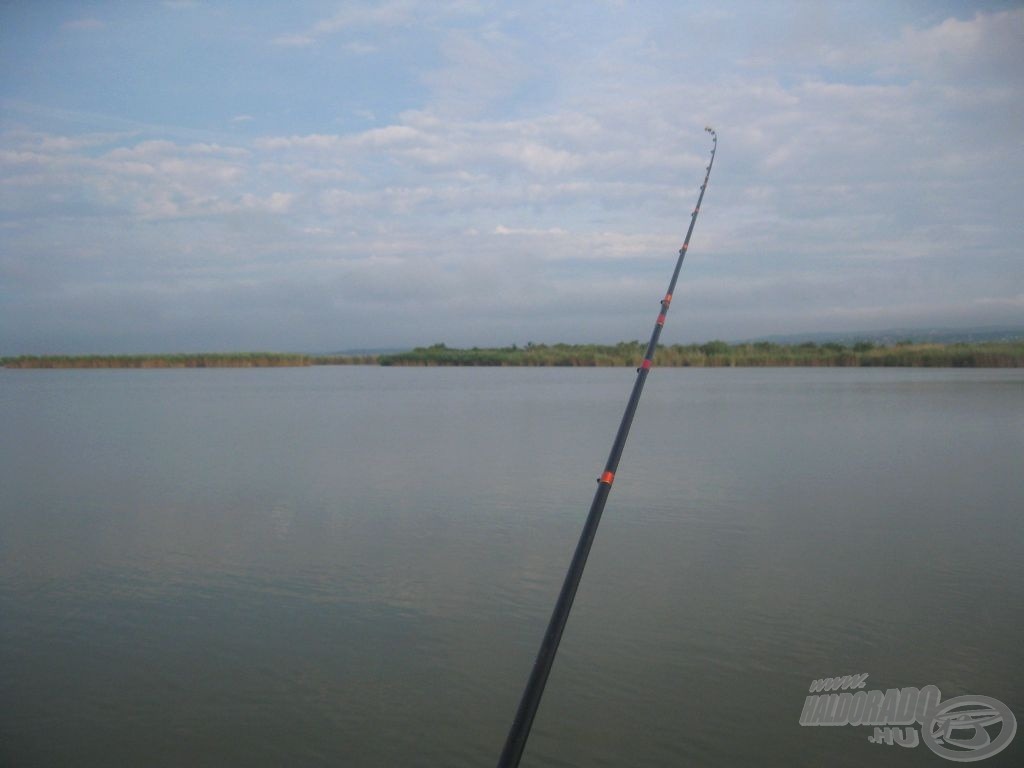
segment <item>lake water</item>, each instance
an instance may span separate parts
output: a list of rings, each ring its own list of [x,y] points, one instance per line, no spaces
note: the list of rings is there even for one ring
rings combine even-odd
[[[21,766],[487,766],[496,762],[635,376],[631,369],[425,369],[333,367],[293,369],[129,371],[2,371],[0,380],[0,764]],[[928,749],[870,744],[871,727],[802,727],[798,721],[812,679],[868,672],[867,689],[937,685],[944,699],[969,693],[996,697],[1024,720],[1024,371],[805,369],[655,370],[651,374],[522,765],[526,766],[934,766],[946,763]],[[1024,765],[1024,735],[983,765]]]

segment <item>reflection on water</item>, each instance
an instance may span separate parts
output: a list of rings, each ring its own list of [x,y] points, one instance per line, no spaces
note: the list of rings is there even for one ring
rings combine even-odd
[[[236,371],[1,371],[0,516],[0,763],[20,765],[487,765],[498,754],[632,382],[631,370],[321,368]],[[935,684],[947,695],[988,694],[1024,714],[1024,667],[1018,662],[1024,599],[1020,456],[1024,455],[1024,376],[1017,371],[663,370],[652,374],[526,754],[529,765],[860,765],[891,759],[858,728],[802,729],[797,722],[810,679],[867,671],[874,688]],[[899,759],[912,765],[923,757],[904,749]],[[1015,758],[1015,746],[990,761]]]

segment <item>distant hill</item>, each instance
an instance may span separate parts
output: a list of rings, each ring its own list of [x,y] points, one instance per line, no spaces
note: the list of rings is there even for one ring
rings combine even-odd
[[[786,334],[770,335],[744,340],[743,344],[764,341],[780,344],[798,344],[808,342],[853,344],[861,340],[887,346],[904,341],[911,341],[917,343],[936,343],[941,344],[1013,341],[1024,339],[1024,326],[984,326],[969,328],[907,328],[849,332]]]

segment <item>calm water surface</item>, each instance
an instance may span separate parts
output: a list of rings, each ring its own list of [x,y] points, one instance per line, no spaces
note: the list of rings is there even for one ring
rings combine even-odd
[[[0,380],[0,764],[36,766],[473,766],[494,764],[503,742],[634,378],[632,370],[311,368],[271,370],[123,371],[1,371]],[[870,745],[868,727],[806,728],[797,724],[809,683],[817,677],[868,672],[868,688],[937,685],[945,698],[970,693],[996,697],[1024,719],[1024,503],[1024,371],[883,370],[655,370],[650,379],[524,760],[528,766],[934,766],[946,763],[927,750]],[[1024,735],[984,766],[1024,765]]]

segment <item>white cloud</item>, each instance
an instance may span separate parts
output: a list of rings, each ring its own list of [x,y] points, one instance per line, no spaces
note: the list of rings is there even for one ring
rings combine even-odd
[[[98,19],[90,17],[72,20],[62,23],[61,28],[67,30],[73,30],[86,31],[103,29],[106,25],[106,23]]]
[[[241,196],[238,209],[253,211],[259,211],[278,214],[286,213],[291,207],[296,195],[289,193],[275,192],[264,198],[247,192]],[[234,207],[227,210],[235,210]]]
[[[926,315],[929,303],[964,318],[1007,317],[1020,308],[1023,167],[1018,145],[1022,69],[985,74],[1020,55],[1006,42],[1021,14],[984,14],[871,38],[859,53],[856,45],[821,47],[832,38],[807,33],[814,46],[795,58],[818,62],[784,72],[733,69],[690,76],[691,61],[665,48],[657,30],[624,29],[607,67],[595,73],[577,35],[563,33],[571,45],[548,50],[521,31],[538,18],[529,11],[517,21],[489,11],[480,23],[422,28],[438,48],[442,63],[425,75],[406,69],[406,78],[427,88],[395,109],[374,105],[381,123],[350,121],[356,109],[339,96],[337,132],[312,132],[297,123],[255,139],[130,124],[121,132],[32,131],[10,124],[0,138],[0,214],[4,223],[6,260],[0,257],[0,284],[49,285],[86,294],[111,274],[156,296],[155,285],[181,296],[200,285],[211,294],[307,292],[352,321],[351,345],[415,343],[420,332],[455,343],[487,343],[495,329],[529,328],[534,340],[630,337],[647,327],[651,298],[660,296],[689,218],[707,158],[706,121],[718,127],[721,147],[680,290],[707,323],[685,333],[744,336],[776,330],[817,330],[819,323],[901,322]],[[352,6],[301,31],[310,43],[368,27],[392,28],[427,11],[398,3],[376,8]],[[418,301],[416,317],[395,315],[390,339],[362,337],[385,301]],[[440,332],[458,326],[459,309],[483,302],[503,321],[483,322],[472,340]],[[265,125],[276,124],[270,110],[238,104],[210,124],[249,122],[251,108]],[[442,8],[430,19],[469,13],[476,10]],[[956,256],[970,253],[970,275],[958,270]],[[19,111],[26,124],[57,119]]]
[[[355,42],[346,43],[343,47],[346,52],[356,56],[362,56],[372,54],[377,52],[381,49],[376,45],[361,41],[353,41]]]
[[[538,237],[561,236],[566,234],[565,230],[557,227],[546,229],[514,228],[507,227],[499,224],[494,229],[494,234],[502,236],[523,236]]]
[[[317,40],[313,35],[301,34],[294,34],[282,35],[274,38],[273,43],[280,46],[289,47],[306,47],[314,44]]]
[[[869,41],[851,40],[830,44],[825,53],[826,62],[838,71],[852,67],[862,67],[885,78],[917,78],[937,84],[943,82],[983,81],[988,87],[1009,81],[1020,84],[1019,74],[1024,68],[1024,53],[1020,41],[1024,36],[1024,7],[987,14],[978,10],[971,19],[948,18],[937,24],[925,27],[905,26],[896,37],[878,37]]]
[[[295,47],[304,47],[313,45],[323,38],[351,29],[358,29],[399,26],[411,23],[415,17],[413,4],[400,0],[375,4],[347,4],[333,15],[315,22],[306,31],[278,36],[273,41],[276,45]],[[358,48],[352,53],[364,53],[369,51]]]
[[[336,135],[313,134],[304,136],[292,136],[264,137],[256,140],[255,146],[260,149],[273,150],[310,148],[320,150],[333,149],[342,141],[341,137]]]
[[[473,117],[513,100],[518,90],[539,73],[535,62],[531,61],[522,43],[494,28],[486,28],[482,30],[449,32],[440,46],[444,63],[441,67],[424,74],[422,78],[431,91],[430,110],[436,113],[461,117]]]
[[[971,20],[948,18],[936,26],[925,29],[906,28],[898,41],[890,44],[888,54],[893,66],[917,75],[932,73],[939,76],[957,78],[983,75],[988,78],[1002,79],[1008,76],[1017,80],[1024,67],[1024,7],[990,14],[977,12]]]
[[[371,4],[348,4],[332,16],[316,22],[310,30],[317,35],[331,34],[347,28],[365,26],[394,26],[409,23],[414,17],[414,7],[412,3],[401,0],[394,0]]]

